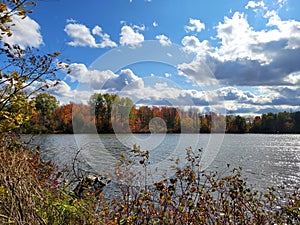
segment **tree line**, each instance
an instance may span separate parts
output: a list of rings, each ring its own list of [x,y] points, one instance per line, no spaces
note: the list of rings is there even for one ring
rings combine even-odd
[[[89,100],[88,104],[79,104],[71,102],[61,106],[55,97],[47,93],[39,93],[27,103],[35,109],[26,111],[31,120],[25,121],[19,129],[23,133],[89,133],[97,131],[99,133],[126,133],[130,132],[139,133],[148,133],[152,132],[161,133],[211,133],[215,132],[238,133],[300,133],[300,111],[296,112],[281,112],[277,114],[272,112],[251,118],[246,118],[239,115],[224,115],[213,113],[202,114],[196,108],[182,109],[177,107],[161,106],[144,106],[136,107],[131,99],[113,94],[103,94],[97,93],[92,95]]]

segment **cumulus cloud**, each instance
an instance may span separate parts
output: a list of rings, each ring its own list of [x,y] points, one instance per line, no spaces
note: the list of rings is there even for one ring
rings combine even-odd
[[[40,25],[35,21],[29,17],[27,15],[27,17],[23,19],[20,16],[14,15],[12,17],[12,24],[16,24],[13,26],[11,26],[12,36],[9,37],[4,35],[2,41],[7,43],[11,45],[18,45],[22,48],[31,47],[37,48],[41,45],[43,44],[43,40],[42,36],[40,32]]]
[[[94,92],[93,90],[79,90],[73,89],[64,81],[60,81],[59,84],[54,87],[51,87],[47,90],[49,93],[57,98],[61,105],[66,104],[68,104],[71,100],[72,102],[88,104],[88,101],[90,97]],[[53,81],[46,81],[50,84],[53,84]]]
[[[153,27],[158,27],[158,23],[155,21],[152,23]]]
[[[204,55],[210,51],[211,49],[211,48],[208,41],[206,40],[202,41],[202,42],[195,36],[185,36],[182,40],[181,42],[184,47],[183,49],[188,52],[193,52],[198,54],[199,55]]]
[[[187,36],[182,39],[182,44],[186,51],[195,52],[197,55],[193,61],[188,64],[179,65],[178,69],[188,77],[192,77],[196,81],[203,80],[202,72],[203,64],[208,65],[216,79],[222,84],[227,85],[239,85],[243,86],[248,85],[258,86],[267,85],[283,85],[287,83],[292,85],[296,85],[298,81],[298,77],[290,75],[300,70],[299,58],[300,56],[300,22],[293,20],[282,20],[276,11],[268,11],[263,15],[268,21],[264,29],[256,30],[249,24],[247,17],[244,13],[236,12],[230,17],[224,17],[224,21],[220,22],[215,28],[217,32],[216,38],[220,41],[216,47],[212,47],[208,40],[200,41],[196,36]],[[256,6],[249,2],[248,7]]]
[[[298,85],[300,85],[300,72],[292,74],[291,74],[285,77],[283,80],[289,84]]]
[[[270,37],[269,35],[269,41],[273,40],[275,41],[282,40],[286,40],[286,44],[283,48],[290,49],[296,49],[300,47],[300,22],[298,21],[292,20],[282,21],[280,17],[278,16],[277,12],[273,10],[274,11],[268,11],[265,15],[265,17],[269,19],[267,26],[271,27],[273,26],[277,27],[278,32],[276,37]]]
[[[183,75],[184,76],[188,79],[192,81],[196,84],[202,86],[216,85],[219,83],[218,81],[211,70],[208,66],[206,62],[201,55],[197,55],[193,60],[191,63],[183,63],[178,65],[177,67],[179,75]]]
[[[65,27],[64,31],[68,34],[67,35],[73,39],[72,41],[68,42],[68,44],[75,47],[77,46],[86,47],[97,48],[116,47],[117,45],[116,43],[111,40],[110,41],[110,36],[107,34],[102,32],[102,28],[98,26],[95,26],[92,30],[92,34],[88,27],[82,24],[74,23],[68,23]],[[100,43],[97,43],[95,37],[92,35],[96,35],[100,37]]]
[[[139,33],[139,30],[143,30],[143,28],[135,26],[135,30],[134,28],[127,25],[125,25],[121,28],[120,39],[120,44],[122,45],[126,45],[131,47],[135,47],[140,45],[144,40],[144,38],[143,34]]]
[[[97,44],[100,48],[111,47],[116,47],[117,45],[116,43],[111,40],[109,35],[105,33],[104,34],[102,28],[98,26],[95,26],[92,31],[92,34],[97,35],[101,38],[102,42],[98,44]]]
[[[91,34],[90,30],[85,25],[81,24],[77,24],[69,23],[71,24],[67,24],[64,30],[67,34],[69,36],[74,40],[70,42],[68,42],[69,45],[74,46],[81,46],[86,47],[84,46],[93,47],[97,47],[97,45],[95,39]]]
[[[261,93],[255,94],[250,91],[245,91],[238,88],[229,86],[222,88],[216,90],[216,94],[224,98],[226,109],[233,112],[240,113],[263,113],[276,110],[280,111],[289,109],[294,109],[299,110],[300,98],[298,97],[300,94],[300,87],[280,86],[265,86],[260,89],[264,90]]]
[[[96,90],[106,89],[109,90],[120,90],[127,86],[132,89],[137,88],[137,89],[143,87],[143,83],[142,79],[137,76],[129,69],[121,70],[119,74],[116,74],[110,70],[102,70],[104,71],[96,70],[90,70],[83,64],[73,63],[68,67],[72,72],[66,76],[73,82],[79,82],[85,84],[89,84],[90,88]]]
[[[269,63],[270,61],[269,57],[267,56],[265,52],[261,51],[255,47],[262,43],[263,39],[260,32],[255,32],[251,26],[250,26],[244,13],[235,12],[232,18],[226,17],[224,19],[224,23],[220,22],[216,27],[217,33],[217,38],[221,40],[221,46],[218,48],[216,53],[219,59],[225,61],[233,61],[237,59],[241,59],[245,58],[251,60],[257,60],[263,63]]]
[[[50,88],[48,90],[49,93],[55,95],[55,96],[66,97],[73,97],[71,88],[65,81],[61,81],[56,85],[54,87],[55,82],[50,80],[45,81],[49,84]]]
[[[226,87],[218,89],[217,92],[218,95],[224,97],[224,100],[234,100],[242,102],[248,102],[252,99],[255,98],[254,94],[248,91],[246,92],[243,91],[238,89],[239,88],[228,86],[230,87]]]
[[[122,90],[122,94],[126,96],[131,98],[136,104],[141,105],[148,105],[146,104],[155,105],[165,105],[177,107],[188,106],[188,107],[192,106],[196,106],[203,107],[209,105],[207,97],[205,93],[201,91],[191,90],[184,90],[176,88],[171,86],[163,80],[160,81],[158,77],[155,77],[156,81],[151,85],[145,85],[141,89]]]
[[[245,7],[246,9],[253,8],[261,7],[265,9],[266,9],[265,4],[263,1],[256,2],[254,1],[249,1]]]
[[[170,46],[172,43],[170,39],[165,35],[161,34],[163,35],[158,35],[157,34],[156,39],[159,40],[160,44],[163,46]]]
[[[271,104],[274,105],[286,105],[298,107],[300,110],[300,87],[298,86],[292,86],[294,87],[288,86],[278,86],[274,87],[267,87],[271,93],[277,97],[275,98],[273,98]]]
[[[194,19],[190,18],[189,21],[189,25],[185,26],[185,30],[187,33],[190,32],[200,32],[205,29],[205,24],[203,23],[199,20],[198,19]]]
[[[109,70],[100,71],[98,70],[90,70],[83,64],[73,63],[69,65],[69,69],[71,70],[71,73],[67,75],[67,78],[70,78],[71,82],[75,82],[77,81],[81,83],[87,83],[92,85],[96,89],[100,89],[104,84],[107,80],[118,77],[113,72]]]
[[[125,70],[121,70],[117,77],[112,78],[107,80],[104,85],[103,88],[104,89],[116,90],[119,91],[123,89],[123,88],[130,89],[140,89],[144,87],[144,85],[143,80],[134,74],[132,70],[128,69],[123,69]]]

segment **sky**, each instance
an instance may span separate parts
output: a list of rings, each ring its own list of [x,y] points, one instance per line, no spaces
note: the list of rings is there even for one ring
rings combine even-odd
[[[46,53],[60,51],[60,60],[72,59],[69,65],[71,72],[61,71],[57,74],[61,80],[60,84],[48,91],[58,99],[62,105],[71,102],[87,102],[92,93],[114,93],[131,98],[136,105],[155,105],[189,107],[199,108],[200,112],[214,111],[232,114],[248,115],[285,111],[300,111],[300,0],[270,0],[252,1],[212,0],[208,1],[190,0],[100,0],[79,1],[69,0],[40,0],[32,13],[24,21],[16,18],[12,36],[4,38],[3,41],[23,47],[35,47]]]

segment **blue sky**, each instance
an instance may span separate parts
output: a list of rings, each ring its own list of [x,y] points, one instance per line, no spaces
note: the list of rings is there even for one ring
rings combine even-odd
[[[300,2],[296,0],[272,0],[250,1],[212,0],[208,1],[190,0],[117,0],[105,1],[93,0],[85,1],[57,0],[39,1],[33,13],[23,21],[18,20],[14,28],[15,34],[3,41],[27,47],[35,47],[46,53],[60,51],[62,60],[70,58],[72,73],[60,72],[59,77],[62,81],[60,85],[49,91],[64,104],[70,101],[86,102],[92,93],[115,93],[132,98],[136,104],[147,104],[195,107],[202,111],[224,109],[228,112],[239,114],[258,114],[270,111],[276,112],[285,110],[292,111],[300,110],[300,32]]]

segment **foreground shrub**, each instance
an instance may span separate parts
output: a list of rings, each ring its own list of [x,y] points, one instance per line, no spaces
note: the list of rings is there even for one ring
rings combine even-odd
[[[23,144],[12,134],[6,135],[2,134],[0,142],[0,224],[79,224],[96,224],[99,217],[96,215],[97,201],[93,196],[88,196],[84,199],[78,199],[69,192],[67,187],[63,185],[63,182],[59,182],[61,174],[57,172],[55,166],[50,162],[46,162],[42,160],[39,154],[39,149],[32,149],[28,148]]]
[[[159,182],[152,184],[145,184],[144,188],[127,185],[121,185],[121,196],[118,200],[114,200],[110,207],[105,206],[102,210],[102,218],[104,218],[104,224],[246,224],[300,224],[300,195],[296,188],[294,193],[288,194],[282,189],[270,188],[263,193],[249,188],[241,175],[241,169],[233,169],[228,176],[219,177],[217,173],[209,173],[200,170],[201,149],[196,155],[191,149],[187,149],[187,163],[184,168],[174,167],[175,174],[172,178],[164,179]],[[120,179],[124,180],[124,174],[129,174],[130,165],[135,163],[131,161],[123,161],[122,166],[118,167],[118,172]],[[134,150],[135,154],[142,159],[138,162],[146,168],[147,166],[148,153],[138,150]]]
[[[139,177],[144,184],[140,186],[132,186],[128,181],[134,179],[129,171],[133,165],[139,164],[144,175],[148,173],[147,169],[149,152],[144,152],[137,148],[132,151],[135,160],[122,157],[115,173],[121,182],[113,187],[120,189],[120,194],[116,197],[105,198],[103,194],[96,197],[93,192],[87,192],[81,197],[77,197],[70,189],[69,183],[63,179],[64,174],[58,171],[52,163],[43,161],[39,154],[39,149],[32,149],[21,143],[13,134],[8,135],[1,135],[0,146],[0,224],[127,224],[248,224],[300,224],[300,196],[297,189],[293,192],[287,192],[283,189],[273,188],[260,192],[248,187],[245,180],[241,174],[241,169],[233,169],[226,175],[221,176],[214,172],[201,171],[200,167],[201,151],[194,152],[187,148],[186,163],[184,167],[180,167],[175,162],[174,169],[174,176],[152,184],[147,181],[144,176]]]

